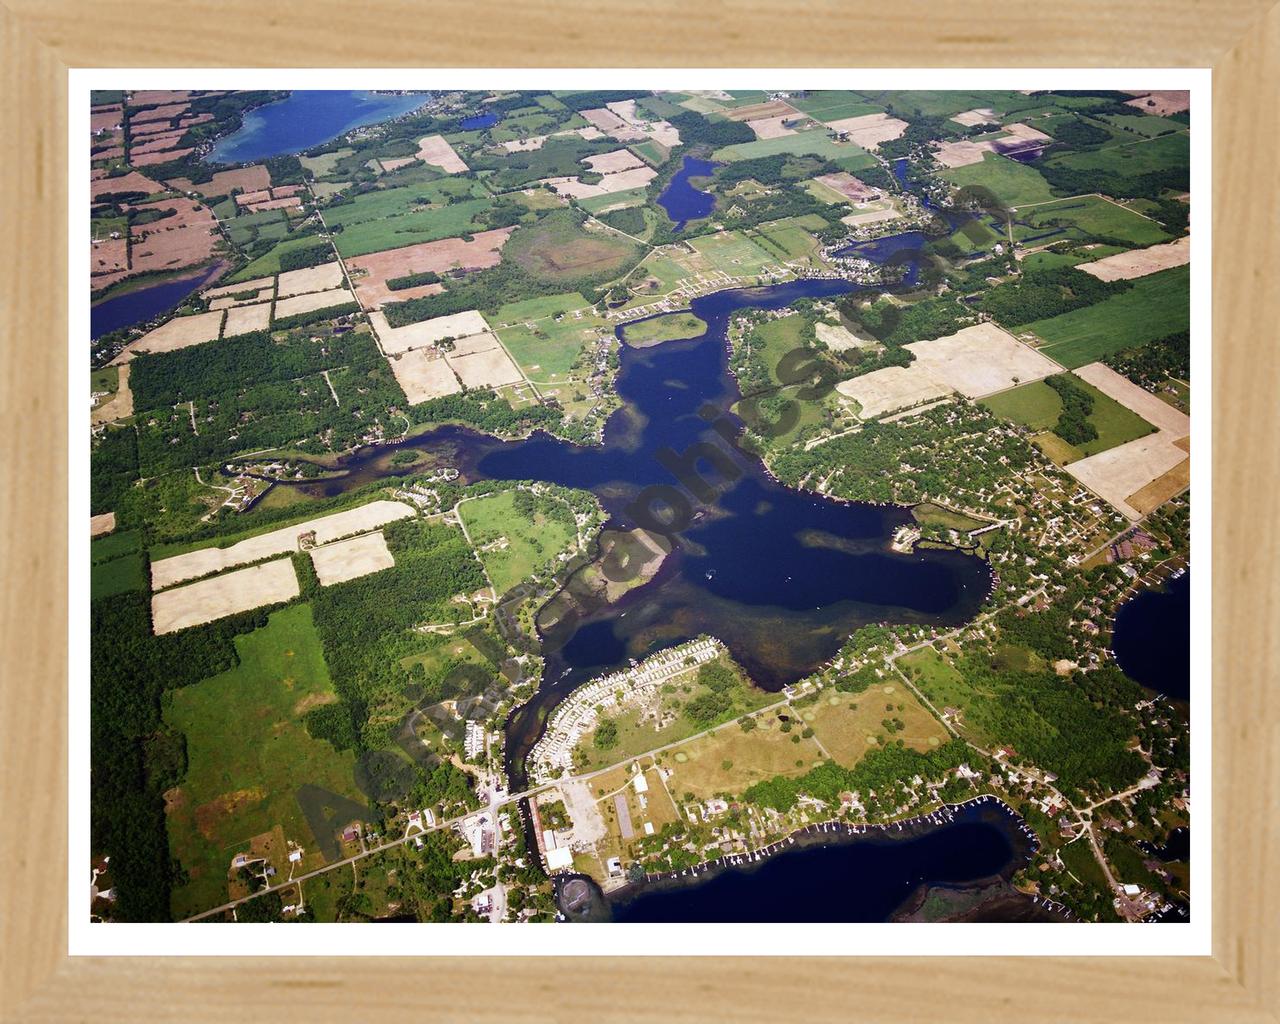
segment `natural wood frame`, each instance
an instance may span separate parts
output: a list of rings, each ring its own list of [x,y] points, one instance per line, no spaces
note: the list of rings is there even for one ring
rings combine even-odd
[[[345,5],[328,0],[263,4],[234,0],[198,7],[162,0],[117,5],[68,0],[12,0],[0,8],[0,60],[6,144],[0,234],[5,253],[0,356],[0,525],[3,784],[0,791],[0,1007],[6,1020],[182,1018],[188,1022],[264,1012],[336,1020],[378,1009],[470,1020],[822,1019],[1275,1021],[1280,1015],[1280,898],[1276,896],[1280,777],[1275,610],[1280,594],[1275,535],[1266,531],[1280,469],[1279,426],[1273,389],[1280,380],[1280,293],[1270,273],[1278,266],[1276,102],[1280,94],[1280,9],[1267,0],[1168,0],[1151,8],[1115,8],[1096,0],[1063,5],[937,2],[692,5],[663,0],[627,7],[576,0],[504,8],[481,0],[416,5],[394,0]],[[845,960],[630,959],[393,961],[378,959],[70,959],[66,953],[66,372],[66,71],[69,66],[217,66],[387,66],[1211,66],[1214,70],[1214,798],[1214,954],[1198,958]],[[623,981],[652,984],[653,1000],[618,1006],[610,993]]]

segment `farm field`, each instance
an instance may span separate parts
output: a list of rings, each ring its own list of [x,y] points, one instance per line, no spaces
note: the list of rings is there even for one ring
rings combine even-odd
[[[569,377],[584,349],[602,334],[612,333],[613,325],[585,309],[579,317],[577,311],[532,318],[532,328],[527,320],[499,329],[497,333],[503,344],[526,376],[538,383],[561,383]]]
[[[1075,368],[1097,360],[1110,353],[1133,347],[1187,328],[1189,324],[1189,267],[1185,266],[1156,273],[1136,280],[1132,288],[1096,304],[1030,324],[1025,329],[1045,340],[1042,352],[1069,368]]]
[[[532,516],[516,510],[516,490],[460,503],[458,513],[496,591],[501,594],[528,577],[562,551],[570,550],[576,542],[576,534],[572,526],[559,519],[554,519],[537,510]]]
[[[641,258],[640,246],[603,231],[588,231],[579,225],[574,213],[553,211],[533,226],[519,228],[508,241],[505,256],[531,276],[550,285],[572,287],[579,282],[606,280],[622,275]]]
[[[1185,131],[1176,134],[1108,146],[1089,152],[1077,152],[1051,158],[1054,165],[1081,170],[1096,170],[1119,178],[1166,170],[1172,167],[1188,167],[1190,156],[1190,137]]]
[[[1052,238],[1082,238],[1097,236],[1143,246],[1167,240],[1170,236],[1159,224],[1137,213],[1097,196],[1083,196],[1044,204],[1019,211],[1013,227],[1015,240],[1021,241],[1060,228],[1065,230]]]
[[[736,231],[730,231],[690,239],[689,243],[714,269],[734,277],[755,276],[776,263],[777,257],[763,249],[746,234]]]
[[[236,613],[291,600],[299,595],[300,588],[292,560],[286,557],[244,568],[237,569],[153,594],[151,598],[153,629],[157,636],[213,621]]]
[[[1052,454],[1067,457],[1054,459],[1061,464],[1098,453],[1151,433],[1155,428],[1140,416],[1078,376],[1071,374],[1072,381],[1093,398],[1093,409],[1087,419],[1097,430],[1098,438],[1079,445],[1072,445],[1058,437],[1065,448],[1057,447]],[[1052,431],[1063,408],[1058,392],[1042,381],[1036,381],[985,399],[982,404],[996,414],[1019,423],[1034,431]]]
[[[940,171],[940,176],[958,188],[978,186],[988,189],[1005,208],[1013,208],[1054,200],[1049,184],[1033,167],[993,153],[987,153],[981,162]]]
[[[835,143],[824,128],[745,143],[735,144],[716,150],[712,158],[718,161],[733,161],[758,158],[785,153],[795,155],[812,154],[835,162],[844,170],[856,173],[858,169],[876,165],[875,158],[865,150],[851,143]]]
[[[181,784],[166,796],[171,851],[187,873],[187,881],[173,890],[173,911],[180,918],[225,901],[232,856],[248,851],[253,840],[282,827],[284,840],[298,843],[305,851],[299,868],[309,871],[325,863],[295,796],[300,785],[315,785],[361,803],[365,802],[354,784],[354,754],[310,737],[303,720],[308,709],[336,700],[309,606],[300,605],[273,613],[266,626],[235,640],[241,663],[235,669],[172,692],[164,712],[165,723],[186,736],[188,766]],[[275,870],[287,877],[290,865],[281,855]]]

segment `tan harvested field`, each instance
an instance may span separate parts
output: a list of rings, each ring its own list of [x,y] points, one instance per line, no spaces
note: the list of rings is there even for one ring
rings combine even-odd
[[[118,367],[117,389],[111,397],[92,410],[91,415],[91,425],[96,426],[103,423],[111,422],[133,415],[134,409],[133,397],[129,384],[129,364],[125,363]]]
[[[223,337],[231,337],[255,331],[265,330],[270,326],[271,312],[271,302],[235,306],[227,310],[223,333]]]
[[[643,160],[628,150],[620,149],[612,152],[586,157],[583,162],[587,164],[594,173],[606,175],[639,167],[646,166]]]
[[[132,106],[145,106],[153,104],[163,104],[184,103],[190,99],[192,93],[187,90],[140,90],[129,93],[129,101]]]
[[[397,381],[405,393],[409,405],[415,405],[430,399],[460,392],[462,387],[448,363],[435,350],[418,348],[387,357],[388,362]]]
[[[301,313],[310,312],[354,302],[355,298],[354,294],[346,288],[303,294],[284,299],[276,299],[274,317],[278,319]]]
[[[490,326],[478,311],[470,310],[396,328],[391,328],[381,312],[370,313],[370,318],[384,350],[387,354],[398,353],[430,346],[446,338],[458,339],[487,332]]]
[[[606,134],[612,134],[618,130],[627,128],[627,123],[615,112],[606,108],[596,108],[581,111],[581,116],[591,124]]]
[[[215,218],[203,204],[181,197],[164,200],[160,207],[173,212],[162,219],[143,225],[133,225],[129,267],[95,274],[94,287],[105,287],[134,274],[178,269],[206,262],[215,255],[215,247],[220,239]]]
[[[748,122],[765,118],[801,116],[798,111],[786,102],[779,100],[773,100],[729,109],[725,111],[724,116],[730,120]]]
[[[328,586],[374,573],[395,566],[394,558],[387,546],[384,535],[381,531],[371,533],[311,549],[309,553],[321,586]]]
[[[91,187],[92,198],[97,199],[103,195],[131,192],[142,192],[148,194],[164,191],[163,186],[136,171],[131,171],[118,177],[102,178],[93,181]]]
[[[908,368],[894,366],[878,370],[837,384],[837,392],[858,402],[861,418],[867,419],[951,394],[951,390],[926,374],[915,372]]]
[[[446,354],[451,358],[458,358],[499,347],[498,338],[490,330],[477,334],[457,339],[452,350]]]
[[[179,131],[153,135],[131,145],[130,150],[131,158],[155,152],[172,150],[185,132]]]
[[[170,132],[174,130],[169,124],[162,122],[154,122],[135,126],[131,125],[129,131],[131,142],[140,139],[144,139],[148,136]]]
[[[281,273],[276,283],[278,297],[283,298],[337,288],[343,286],[343,274],[341,262],[335,261],[312,267]]]
[[[942,165],[949,168],[955,168],[982,162],[989,147],[984,144],[976,143],[966,140],[959,141],[934,142],[934,157]]]
[[[268,302],[274,297],[274,289],[270,287],[259,289],[250,299],[238,300],[229,294],[209,301],[209,309],[224,309],[264,302]],[[246,288],[245,292],[252,291]]]
[[[241,541],[224,548],[209,547],[153,561],[151,567],[152,589],[160,590],[180,582],[277,555],[291,553],[301,549],[300,536],[314,531],[316,545],[322,545],[355,534],[379,529],[388,523],[413,516],[415,512],[411,506],[397,501],[377,500],[367,504],[325,516],[313,518]]]
[[[440,135],[426,136],[419,140],[419,147],[416,155],[418,159],[443,170],[447,173],[465,173],[468,169],[466,165],[456,153],[448,142]]]
[[[897,219],[903,216],[902,212],[891,204],[886,207],[853,213],[841,218],[841,222],[854,227]]]
[[[193,148],[168,150],[164,152],[149,153],[144,155],[130,157],[132,163],[138,166],[147,166],[166,163],[186,156],[194,152]]]
[[[562,178],[544,179],[558,194],[577,199],[589,198],[643,187],[657,175],[656,169],[643,165],[632,169],[604,175],[598,184],[586,184],[578,178]]]
[[[224,314],[223,310],[213,310],[204,313],[174,318],[129,345],[112,361],[113,365],[125,363],[141,352],[154,353],[171,351],[214,340],[219,336]]]
[[[116,104],[97,107],[92,109],[90,121],[90,131],[94,133],[103,130],[111,130],[120,127],[122,120],[122,111],[120,106]]]
[[[153,595],[152,600],[153,632],[158,635],[173,632],[262,606],[290,600],[301,593],[291,558],[286,557],[271,562],[235,571]]]
[[[833,131],[847,134],[851,141],[865,149],[874,149],[881,143],[899,138],[908,127],[906,122],[883,113],[876,113],[826,122]]]
[[[1132,494],[1126,499],[1126,503],[1141,515],[1145,516],[1173,497],[1183,492],[1190,485],[1190,458],[1188,457],[1173,468]]]
[[[1003,126],[1006,138],[977,141],[934,142],[934,155],[938,162],[949,168],[959,167],[982,162],[986,153],[1006,154],[1022,150],[1035,148],[1038,144],[1051,141],[1051,137],[1025,124],[1016,123]]]
[[[264,277],[235,284],[219,286],[208,290],[203,293],[204,298],[212,299],[254,290],[270,289],[274,288],[275,277]]]
[[[168,105],[154,107],[146,110],[132,112],[129,116],[131,123],[141,123],[159,120],[169,120],[182,114],[186,111],[188,106],[186,102],[181,102]]]
[[[604,137],[604,133],[594,126],[588,126],[583,128],[567,130],[546,135],[539,135],[521,139],[510,140],[500,143],[498,147],[508,152],[524,152],[540,149],[550,137],[569,135],[577,135],[584,139],[591,140]]]
[[[303,204],[300,196],[288,196],[255,203],[244,208],[249,212],[254,213],[277,209],[300,208]]]
[[[1167,432],[1161,431],[1071,463],[1065,467],[1066,471],[1130,519],[1139,519],[1143,512],[1129,503],[1128,497],[1143,494],[1143,501],[1149,504],[1153,494],[1146,488],[1189,459],[1187,453],[1177,446]]]
[[[108,238],[101,241],[91,243],[91,276],[111,275],[116,278],[123,276],[120,272],[127,271],[128,255],[128,242],[125,238],[113,239]],[[99,282],[95,281],[94,286],[99,286]]]
[[[1076,375],[1152,424],[1163,432],[1168,432],[1174,440],[1189,437],[1191,424],[1188,416],[1101,362],[1095,362],[1075,370]]]
[[[452,238],[388,250],[349,259],[346,264],[358,297],[366,309],[376,309],[386,302],[401,301],[437,293],[443,288],[438,284],[394,291],[386,286],[386,280],[418,273],[431,272],[442,274],[455,269],[471,270],[484,269],[497,265],[501,257],[501,251],[514,229],[509,227],[475,233],[472,241]]]
[[[462,356],[449,353],[446,357],[450,366],[467,388],[491,387],[496,388],[523,380],[523,376],[502,347],[496,347]]]
[[[949,737],[945,728],[904,686],[887,681],[858,694],[824,692],[816,704],[796,709],[804,725],[814,730],[815,739],[838,763],[851,767],[869,751],[880,745],[881,736],[887,741],[901,740],[908,748],[924,752],[941,745]],[[887,717],[898,718],[906,728],[891,735],[887,735],[881,721]],[[886,709],[889,702],[895,706],[893,712]]]
[[[845,198],[855,203],[861,202],[876,198],[881,195],[881,190],[865,183],[847,172],[839,172],[819,176],[814,179],[835,191]]]
[[[928,341],[916,342],[905,346],[917,357],[908,370],[924,372],[946,386],[972,398],[981,397],[1059,372],[1062,368],[1050,359],[1017,341],[1011,334],[992,323],[981,323],[963,329],[952,335]]]
[[[1078,268],[1103,281],[1128,280],[1189,263],[1191,254],[1190,236],[1182,236],[1171,242],[1115,254],[1092,262],[1081,264]]]
[[[398,158],[380,158],[379,162],[384,172],[389,173],[417,162],[417,157],[400,157]]]
[[[270,188],[270,176],[265,165],[253,165],[247,167],[215,172],[209,182],[194,184],[187,179],[171,179],[167,182],[171,187],[187,192],[195,192],[201,195],[212,197],[228,195],[237,188],[247,192],[261,191]]]
[[[866,347],[872,342],[860,340],[844,327],[819,321],[815,323],[815,331],[817,338],[826,344],[830,350],[837,352]]]
[[[746,122],[759,140],[776,138],[796,134],[795,129],[785,126],[782,122],[793,119],[794,115],[785,114],[774,117],[760,118]]]
[[[1163,116],[1188,110],[1190,105],[1190,96],[1189,91],[1181,90],[1163,90],[1165,91],[1144,92],[1126,103],[1145,113]],[[1148,101],[1155,101],[1149,105]]]
[[[988,107],[986,108],[977,108],[954,115],[950,119],[965,127],[971,127],[980,124],[997,121],[994,110]]]
[[[115,529],[116,522],[115,511],[90,516],[90,532],[91,538],[101,536],[110,533]]]

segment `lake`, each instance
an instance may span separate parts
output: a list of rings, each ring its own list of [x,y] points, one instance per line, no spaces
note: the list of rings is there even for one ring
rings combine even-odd
[[[1177,700],[1188,700],[1190,682],[1191,586],[1189,571],[1171,579],[1162,589],[1146,589],[1125,602],[1118,610],[1113,628],[1112,651],[1120,668],[1130,677],[1145,687]]]
[[[286,99],[257,108],[245,114],[242,127],[236,132],[218,141],[206,159],[210,163],[235,163],[256,161],[279,155],[297,153],[329,141],[355,128],[394,118],[418,109],[430,99],[430,94],[391,95],[362,91],[327,91],[295,90]]]
[[[715,207],[715,195],[698,189],[689,182],[690,177],[708,177],[719,164],[715,162],[686,156],[680,169],[674,176],[667,187],[660,195],[658,201],[675,224],[675,230],[680,232],[689,221],[708,217]]]
[[[193,275],[172,279],[159,284],[126,292],[91,306],[91,339],[95,340],[114,331],[146,322],[174,309],[189,295],[206,284],[225,265],[218,263]]]
[[[872,837],[819,832],[824,844],[793,847],[746,867],[733,867],[711,873],[704,881],[624,891],[612,903],[612,920],[619,922],[813,923],[832,922],[885,922],[895,914],[922,885],[959,889],[1000,876],[1008,877],[1025,862],[1034,848],[1020,828],[1021,821],[998,801],[990,799],[956,809],[952,822],[907,830],[905,838],[896,838],[892,828]],[[1066,920],[1065,916],[1049,917],[1026,898],[1023,913],[1044,920]]]

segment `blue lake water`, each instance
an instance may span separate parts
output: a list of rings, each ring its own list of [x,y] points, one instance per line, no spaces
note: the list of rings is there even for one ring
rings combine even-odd
[[[1017,840],[1016,819],[1007,810],[999,812],[970,805],[957,812],[956,820],[909,839],[863,838],[789,850],[746,868],[733,868],[711,875],[707,880],[673,888],[646,891],[613,907],[614,922],[718,922],[723,923],[772,922],[884,922],[922,885],[961,886],[1007,872],[1025,860],[1024,843]]]
[[[378,94],[366,91],[325,91],[297,90],[284,100],[255,109],[246,114],[241,129],[216,143],[207,160],[214,163],[233,163],[255,161],[278,155],[297,153],[328,141],[352,129],[403,115],[423,105],[430,97],[426,94],[400,95]]]
[[[719,164],[712,161],[698,159],[686,156],[680,169],[671,180],[668,186],[660,195],[658,201],[675,224],[675,230],[682,230],[689,221],[704,218],[710,215],[715,205],[715,196],[696,188],[688,181],[692,177],[704,177],[710,175]]]
[[[113,331],[146,322],[177,307],[186,297],[204,285],[220,268],[217,264],[192,276],[178,278],[146,288],[137,289],[99,303],[91,307],[91,339],[96,339]]]
[[[459,127],[463,130],[480,130],[489,128],[497,124],[500,119],[498,115],[492,112],[475,115],[464,119],[459,123]]]
[[[1117,612],[1112,639],[1112,650],[1121,669],[1141,685],[1175,699],[1189,699],[1190,673],[1191,599],[1190,571],[1170,581],[1162,590],[1145,590],[1127,601]]]

